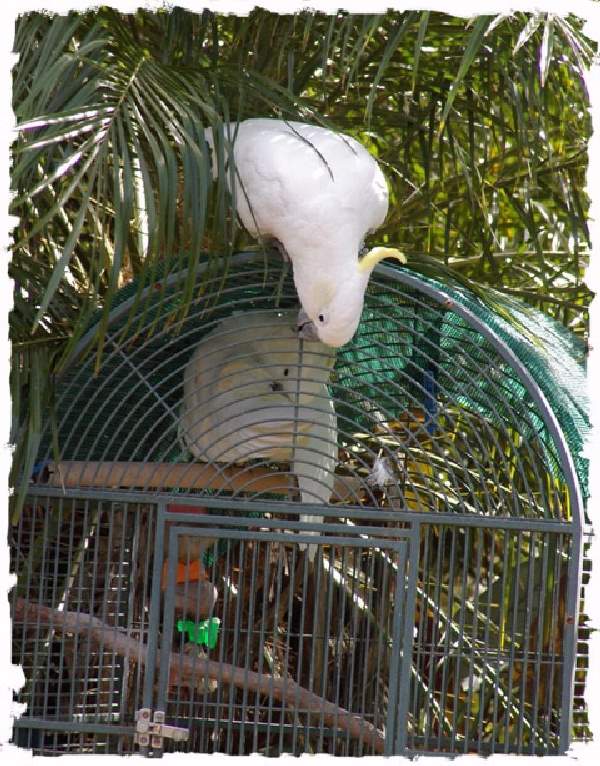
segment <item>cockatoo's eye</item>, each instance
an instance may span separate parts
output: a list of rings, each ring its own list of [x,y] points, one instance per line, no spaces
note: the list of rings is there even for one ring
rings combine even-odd
[[[321,325],[325,325],[327,322],[327,318],[326,314],[322,313],[321,312],[318,316],[318,320]]]

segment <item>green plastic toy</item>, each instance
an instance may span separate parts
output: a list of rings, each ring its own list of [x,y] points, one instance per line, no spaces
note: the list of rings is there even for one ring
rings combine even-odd
[[[214,648],[217,642],[220,624],[220,618],[211,618],[198,623],[188,620],[177,620],[177,630],[181,633],[186,632],[189,640],[199,645],[204,644],[210,649]]]

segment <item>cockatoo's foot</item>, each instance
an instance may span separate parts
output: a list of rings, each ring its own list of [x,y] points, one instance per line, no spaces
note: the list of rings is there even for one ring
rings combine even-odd
[[[301,307],[298,314],[297,323],[298,334],[301,339],[312,341],[318,341],[319,339],[315,325],[305,312]]]
[[[284,261],[290,264],[291,260],[283,244],[277,239],[273,238],[271,242],[272,246],[280,253]]]

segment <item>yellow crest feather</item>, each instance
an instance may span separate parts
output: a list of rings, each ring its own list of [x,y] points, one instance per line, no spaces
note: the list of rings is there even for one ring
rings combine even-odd
[[[377,264],[382,260],[386,258],[394,258],[400,261],[401,263],[406,264],[407,260],[403,253],[396,248],[386,247],[375,247],[368,252],[358,263],[358,268],[362,271],[372,271]]]

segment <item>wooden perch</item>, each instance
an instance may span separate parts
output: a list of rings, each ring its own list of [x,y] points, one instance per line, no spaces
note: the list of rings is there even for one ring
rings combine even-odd
[[[300,708],[304,711],[321,715],[327,724],[343,730],[373,748],[376,753],[383,754],[385,743],[384,734],[363,718],[331,703],[296,683],[289,678],[280,678],[212,660],[171,653],[169,663],[170,682],[195,686],[200,680],[209,679],[272,697],[293,710]],[[55,610],[46,606],[34,604],[18,596],[15,600],[13,616],[18,619],[46,625],[60,632],[88,635],[91,639],[119,655],[147,665],[148,660],[148,650],[146,645],[126,635],[117,629],[86,613]]]
[[[63,461],[50,464],[48,483],[52,486],[68,488],[161,488],[202,489],[256,492],[268,492],[286,494],[296,486],[292,476],[287,472],[275,473],[269,468],[244,466],[219,467],[209,463],[183,463]],[[361,483],[359,478],[337,476],[331,500],[339,502],[358,502]]]

